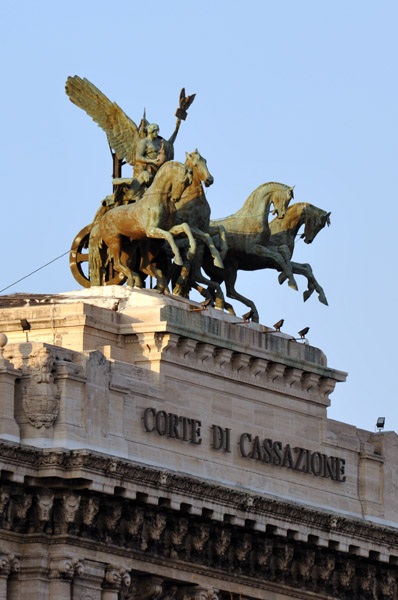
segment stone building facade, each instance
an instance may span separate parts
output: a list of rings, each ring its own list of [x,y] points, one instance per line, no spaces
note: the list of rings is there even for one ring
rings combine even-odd
[[[290,600],[294,599],[397,600],[398,563],[398,437],[394,432],[374,433],[326,418],[331,392],[347,375],[329,367],[322,351],[263,326],[251,324],[211,308],[202,311],[195,302],[116,287],[86,290],[58,296],[13,295],[0,300],[0,329],[9,339],[0,352],[0,600]]]

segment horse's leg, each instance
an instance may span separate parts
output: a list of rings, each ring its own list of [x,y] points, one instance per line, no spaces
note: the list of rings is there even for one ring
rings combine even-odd
[[[211,294],[215,299],[215,306],[220,309],[224,309],[225,303],[224,295],[221,288],[220,284],[214,280],[208,279],[202,274],[199,263],[195,261],[193,268],[193,272],[192,277],[196,284],[200,284],[201,283],[207,285],[209,290]]]
[[[273,260],[277,266],[276,269],[281,270],[288,280],[288,286],[297,291],[298,289],[297,284],[294,278],[291,263],[289,259],[284,257],[282,253],[277,250],[270,247],[259,245],[255,245],[250,249],[250,253],[251,253],[264,258],[269,258]]]
[[[168,293],[167,286],[167,279],[164,275],[162,271],[149,260],[148,257],[142,258],[141,267],[142,272],[146,273],[146,274],[155,278],[157,282],[156,291],[161,294],[164,293]]]
[[[173,226],[168,232],[173,235],[178,235],[184,232],[189,241],[189,250],[187,256],[187,260],[191,260],[195,256],[196,250],[196,241],[194,237],[191,229],[188,223],[184,223],[177,225]]]
[[[130,243],[128,247],[124,247],[122,242],[122,247],[121,251],[120,262],[130,271],[131,275],[132,283],[132,287],[136,287],[140,289],[144,287],[143,279],[141,275],[137,272],[137,253],[138,247],[137,243]]]
[[[131,270],[121,263],[121,236],[117,235],[112,237],[107,237],[105,241],[108,247],[108,255],[105,267],[108,265],[111,260],[113,260],[113,266],[115,270],[121,272],[127,279],[127,283],[129,286],[133,286],[133,278]]]
[[[102,243],[102,239],[99,233],[98,226],[94,225],[91,231],[89,239],[89,274],[90,278],[91,286],[101,285],[101,274],[102,262],[101,257],[100,250]]]
[[[238,268],[229,268],[224,270],[224,274],[227,296],[233,299],[235,299],[241,302],[250,308],[252,312],[252,321],[258,323],[259,321],[259,315],[254,302],[240,294],[235,290],[235,286],[237,275]]]
[[[157,227],[150,227],[147,231],[147,236],[150,238],[161,239],[165,239],[169,244],[171,248],[174,255],[174,263],[179,266],[183,266],[183,261],[180,254],[179,250],[175,242],[172,234],[168,231],[163,230]]]
[[[227,236],[224,226],[220,225],[216,226],[212,225],[209,225],[208,232],[212,238],[214,235],[219,235],[220,243],[220,247],[221,257],[222,261],[226,256],[228,251]]]
[[[294,273],[305,276],[308,282],[308,288],[303,294],[304,302],[311,296],[314,290],[318,293],[318,299],[322,304],[328,305],[327,299],[324,291],[320,284],[317,281],[313,273],[312,269],[310,265],[306,263],[300,263],[292,262],[291,264]]]
[[[194,236],[206,244],[207,248],[208,247],[212,257],[214,266],[223,270],[224,266],[220,254],[214,243],[213,239],[209,233],[204,232],[199,229],[190,227]]]
[[[180,271],[180,273],[173,287],[173,295],[185,297],[189,297],[190,284],[189,282],[191,269],[191,265],[188,260],[183,266]]]

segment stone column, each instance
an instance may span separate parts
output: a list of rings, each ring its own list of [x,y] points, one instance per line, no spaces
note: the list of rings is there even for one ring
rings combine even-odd
[[[61,559],[51,561],[50,566],[49,600],[71,600],[72,594],[72,583],[75,575],[83,575],[83,564],[79,561],[69,558],[63,558]]]
[[[0,438],[18,442],[20,441],[20,430],[14,416],[15,379],[21,375],[21,372],[14,368],[10,361],[4,359],[1,351],[0,356]]]
[[[31,554],[27,556],[21,557],[21,564],[20,571],[17,578],[11,578],[8,588],[9,596],[8,600],[30,600],[38,598],[48,600],[48,557],[43,554],[40,547],[35,544],[29,549]]]
[[[19,570],[19,562],[14,555],[8,555],[4,554],[0,556],[0,600],[7,600],[7,590],[8,578],[11,572],[15,572]]]
[[[73,599],[85,598],[86,596],[92,600],[102,600],[102,591],[105,574],[104,563],[100,563],[96,561],[85,559],[84,562],[84,574],[76,579],[73,584]]]
[[[115,566],[110,565],[106,567],[101,600],[118,600],[120,592],[123,586],[129,587],[131,582],[130,574],[126,568],[122,568]]]

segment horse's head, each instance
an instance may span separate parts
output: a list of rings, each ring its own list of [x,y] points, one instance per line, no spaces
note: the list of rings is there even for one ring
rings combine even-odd
[[[279,219],[282,219],[285,215],[290,202],[294,197],[294,187],[281,186],[281,187],[272,192],[272,201],[274,208],[272,214],[274,215],[277,213]]]
[[[330,225],[330,218],[331,212],[327,212],[311,205],[306,207],[305,223],[305,227],[304,232],[301,236],[306,244],[310,244],[314,239],[321,229],[325,228],[325,225]]]
[[[171,199],[174,203],[179,201],[185,189],[191,185],[193,181],[193,169],[187,166],[187,164],[183,165],[181,163],[177,163],[180,165],[181,171],[178,176],[174,176],[172,184],[171,193]]]
[[[204,182],[205,186],[208,187],[213,184],[214,180],[207,167],[207,161],[202,157],[196,148],[195,151],[191,153],[186,153],[186,159],[185,163],[188,167],[193,169],[197,174],[200,180]]]

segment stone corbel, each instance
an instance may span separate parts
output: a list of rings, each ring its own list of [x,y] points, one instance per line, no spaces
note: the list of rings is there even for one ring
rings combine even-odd
[[[54,494],[47,490],[43,490],[36,496],[36,518],[33,519],[30,530],[34,531],[35,529],[41,531],[45,530],[46,526],[51,520],[53,510],[54,498]]]
[[[65,525],[72,524],[75,522],[76,515],[80,505],[81,496],[74,494],[67,494],[63,496],[62,503],[62,511],[63,521]]]
[[[142,354],[142,358],[152,359],[156,356],[158,359],[159,350],[158,345],[156,342],[155,335],[152,333],[138,333],[137,336],[138,345],[140,349]]]
[[[232,365],[233,371],[234,371],[241,376],[242,375],[247,371],[250,362],[252,357],[248,355],[239,353],[234,353],[232,357]]]
[[[195,354],[196,346],[198,345],[198,341],[188,338],[182,338],[179,346],[181,355],[183,359],[190,357]]]
[[[285,378],[285,382],[289,387],[296,388],[300,388],[301,386],[301,380],[303,373],[303,371],[299,369],[295,368],[287,368],[286,370],[284,380]]]
[[[215,346],[207,343],[200,343],[197,345],[196,352],[196,356],[199,362],[206,365],[210,363],[209,359],[214,355],[215,350]]]
[[[261,378],[261,377],[267,370],[269,361],[264,359],[256,358],[252,358],[249,365],[250,369],[250,374],[255,378]]]
[[[230,364],[233,352],[234,351],[222,348],[216,348],[214,356],[214,361],[215,365],[219,368],[224,368],[228,365],[229,366]]]
[[[275,383],[282,384],[284,381],[284,374],[286,369],[285,365],[278,363],[270,363],[268,367],[267,374],[268,381]]]
[[[321,377],[319,381],[319,390],[322,396],[327,397],[334,391],[336,385],[336,381],[330,378],[326,377]]]
[[[180,336],[175,334],[162,334],[162,350],[168,355],[177,355],[178,349],[180,342]]]
[[[308,372],[303,374],[302,381],[302,389],[306,392],[315,392],[318,388],[320,377],[320,376],[314,373],[308,373]]]
[[[391,600],[395,599],[397,576],[395,571],[386,570],[381,572],[378,578],[378,598],[381,600]]]

